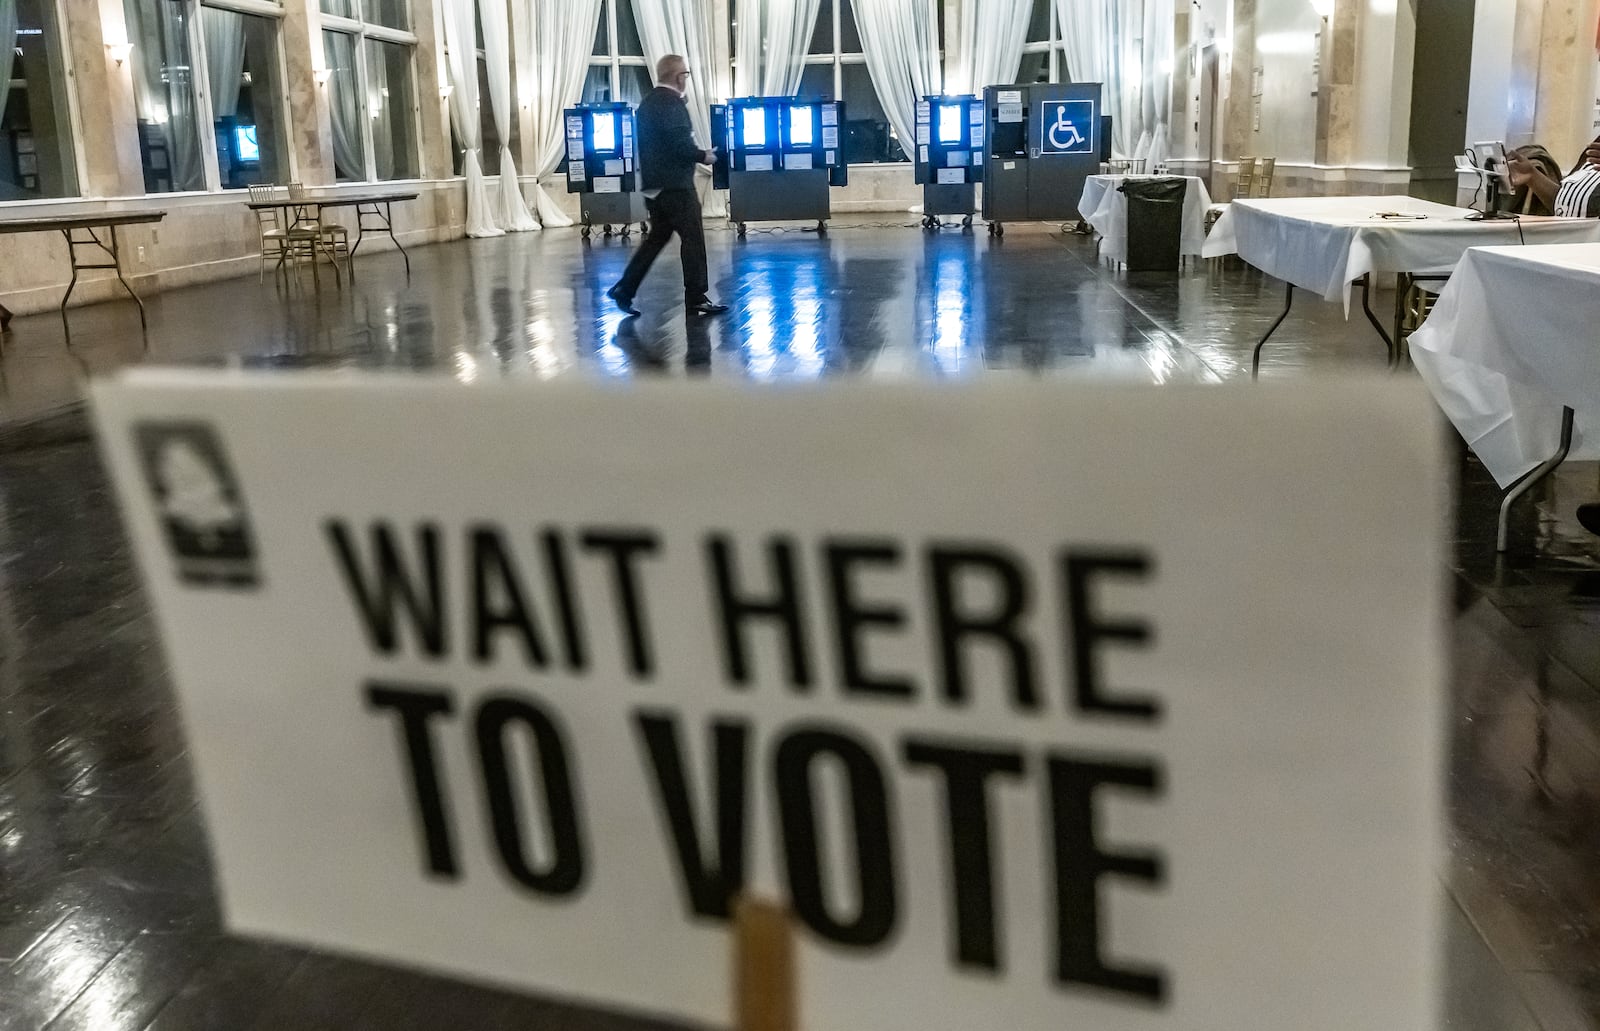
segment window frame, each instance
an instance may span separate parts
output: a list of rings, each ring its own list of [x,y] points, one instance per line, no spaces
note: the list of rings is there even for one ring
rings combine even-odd
[[[621,99],[621,68],[626,67],[638,67],[647,69],[647,78],[653,82],[653,75],[649,75],[649,61],[645,55],[621,55],[618,28],[618,3],[632,4],[632,0],[605,0],[604,5],[605,10],[607,42],[607,55],[590,54],[585,68],[607,67],[610,96],[614,102]],[[637,11],[633,11],[637,27]]]
[[[412,122],[412,159],[417,175],[403,179],[383,180],[377,177],[375,146],[370,117],[360,118],[363,153],[364,179],[340,184],[349,186],[368,185],[390,182],[420,182],[423,165],[420,144],[422,137],[420,123],[421,96],[416,74],[416,55],[420,39],[413,30],[395,28],[364,20],[364,0],[352,0],[358,16],[353,18],[321,12],[317,46],[324,46],[321,32],[328,31],[353,36],[358,88],[363,96],[367,94],[370,75],[366,43],[370,40],[406,46],[409,52],[409,71],[412,82],[411,110],[408,114]],[[265,0],[202,0],[209,5],[228,6],[239,3],[258,4]],[[321,67],[327,69],[326,55],[324,50]]]
[[[831,53],[805,54],[802,63],[802,69],[812,66],[831,65],[833,69],[833,100],[842,99],[844,66],[867,65],[864,52],[842,52],[842,9],[852,0],[821,0],[825,4],[831,5],[833,41]],[[943,0],[923,0],[929,7],[935,19],[937,39],[937,63],[941,90],[944,82],[945,68]],[[911,164],[910,156],[901,161],[854,164],[848,167],[862,168]],[[855,24],[858,37],[862,31],[852,9],[852,20]]]
[[[1036,7],[1040,2],[1047,3],[1049,8],[1048,29],[1049,38],[1045,41],[1025,42],[1022,51],[1023,56],[1044,53],[1048,54],[1048,82],[1052,84],[1061,83],[1064,71],[1064,42],[1060,32],[1059,4],[1074,0],[1033,0]]]
[[[285,15],[282,5],[271,0],[183,0],[191,15],[189,22],[189,47],[198,70],[209,69],[209,56],[205,49],[202,8],[209,7],[249,16],[269,18],[276,22],[276,41],[275,50],[279,82],[289,82],[282,27]],[[195,74],[196,109],[201,131],[201,145],[205,193],[241,193],[248,188],[224,188],[221,183],[216,139],[214,105],[210,92],[209,74]],[[298,164],[291,141],[293,137],[287,95],[276,96],[280,124],[284,126],[285,168],[291,181],[298,179]]]
[[[89,172],[81,140],[82,115],[77,86],[78,78],[75,72],[64,0],[44,0],[53,12],[53,40],[46,43],[53,46],[60,59],[63,81],[60,86],[65,109],[63,113],[70,136],[68,141],[71,160],[72,192],[57,196],[46,196],[0,201],[0,208],[24,205],[57,204],[85,199]]]

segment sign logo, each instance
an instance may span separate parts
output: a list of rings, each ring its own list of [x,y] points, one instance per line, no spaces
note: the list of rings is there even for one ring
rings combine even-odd
[[[213,427],[201,422],[142,422],[133,427],[145,477],[159,513],[167,546],[182,581],[196,587],[253,588],[259,583],[248,517],[235,475]]]
[[[1095,152],[1095,104],[1088,100],[1058,100],[1041,102],[1041,155],[1091,154]]]

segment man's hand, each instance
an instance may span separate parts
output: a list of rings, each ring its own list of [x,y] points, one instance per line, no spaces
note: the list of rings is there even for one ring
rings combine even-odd
[[[1591,166],[1600,167],[1600,137],[1598,137],[1586,147],[1582,157],[1583,162]]]
[[[715,164],[716,159],[716,152],[715,147],[701,151],[701,157],[702,163],[709,165]]]

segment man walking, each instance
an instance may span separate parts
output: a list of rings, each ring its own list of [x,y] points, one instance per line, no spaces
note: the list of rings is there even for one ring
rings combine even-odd
[[[692,125],[684,96],[690,74],[684,57],[669,54],[656,64],[657,87],[643,99],[637,111],[641,183],[650,220],[649,233],[629,263],[620,281],[606,293],[628,316],[640,315],[632,301],[647,271],[675,231],[680,236],[686,308],[690,316],[712,316],[728,311],[727,306],[710,301],[704,236],[694,178],[696,163],[711,163],[716,156],[713,150],[700,150],[693,137]]]

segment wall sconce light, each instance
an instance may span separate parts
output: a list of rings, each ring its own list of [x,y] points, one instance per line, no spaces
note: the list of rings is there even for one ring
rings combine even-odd
[[[127,42],[114,44],[105,44],[109,55],[118,67],[120,68],[130,56],[133,45]]]
[[[313,70],[313,78],[319,87],[327,84],[331,77],[332,73],[332,69],[322,68]]]
[[[454,90],[453,84],[444,84],[439,87],[439,93],[441,100],[448,100]]]

